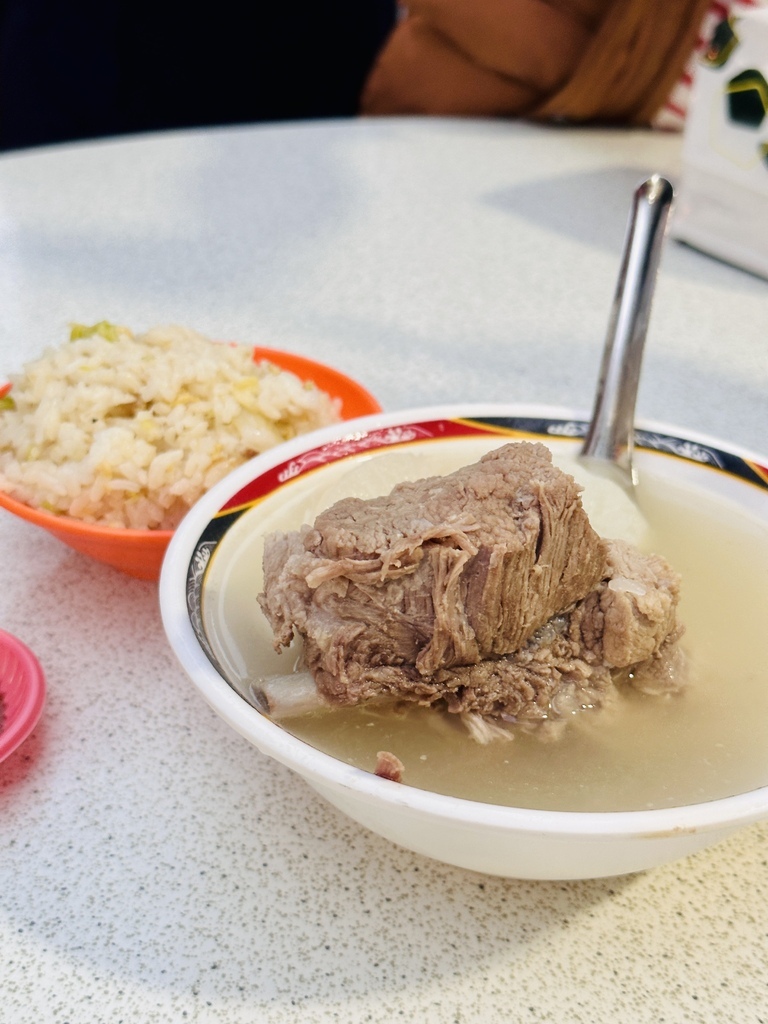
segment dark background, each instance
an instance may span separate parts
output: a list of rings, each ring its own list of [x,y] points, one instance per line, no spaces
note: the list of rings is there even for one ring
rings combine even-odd
[[[247,122],[354,116],[366,73],[395,19],[395,0],[334,0],[330,3],[277,0],[273,3],[221,0],[203,6],[163,0],[103,3],[49,0],[0,0],[0,149],[5,150],[50,143],[144,131]]]

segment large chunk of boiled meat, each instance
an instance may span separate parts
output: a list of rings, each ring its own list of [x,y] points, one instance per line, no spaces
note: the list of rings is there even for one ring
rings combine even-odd
[[[280,649],[298,633],[304,640],[304,658],[324,699],[343,706],[388,697],[442,705],[450,711],[528,723],[559,717],[580,706],[601,706],[612,688],[612,671],[632,668],[637,685],[657,690],[671,686],[668,662],[680,629],[676,619],[679,578],[661,557],[643,555],[623,542],[602,540],[590,526],[574,479],[554,466],[546,446],[528,442],[508,444],[452,474],[398,485],[388,496],[369,500],[344,498],[298,532],[268,536],[264,556],[264,590],[259,599]]]

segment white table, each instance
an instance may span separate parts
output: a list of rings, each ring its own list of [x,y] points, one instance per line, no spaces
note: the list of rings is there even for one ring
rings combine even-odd
[[[46,669],[50,696],[40,726],[0,770],[0,1020],[21,1024],[194,1022],[288,1024],[563,1022],[740,1022],[768,1020],[768,826],[754,825],[709,851],[647,874],[579,883],[532,883],[473,875],[401,850],[340,816],[302,782],[232,733],[199,698],[170,653],[160,622],[155,587],[89,561],[33,528],[0,512],[0,625],[31,645]],[[678,176],[680,139],[642,132],[545,129],[506,123],[406,119],[202,131],[21,152],[0,158],[0,369],[8,371],[66,335],[69,322],[111,319],[140,329],[175,320],[214,336],[291,349],[339,366],[365,383],[389,409],[457,399],[531,401],[590,408],[632,188],[651,171]],[[765,452],[768,445],[768,283],[670,241],[664,256],[646,355],[638,413]]]

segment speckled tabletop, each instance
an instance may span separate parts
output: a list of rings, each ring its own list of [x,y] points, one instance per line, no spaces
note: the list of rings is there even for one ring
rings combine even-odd
[[[170,652],[160,623],[156,587],[96,564],[4,512],[0,514],[0,624],[34,649],[48,674],[48,702],[37,730],[0,768],[0,1021],[12,1023],[314,1022],[528,1022],[763,1022],[768,1020],[768,826],[758,824],[699,855],[644,874],[588,882],[534,883],[474,875],[403,851],[341,816],[289,771],[268,760],[220,721],[195,692]],[[544,129],[501,123],[409,119],[214,130],[20,152],[0,158],[0,367],[9,372],[50,343],[63,342],[69,322],[111,319],[140,329],[176,320],[214,336],[291,349],[336,365],[365,383],[389,409],[455,400],[530,401],[590,407],[632,188],[651,171],[679,175],[680,138],[639,132]],[[664,256],[644,367],[639,413],[765,452],[768,447],[768,283],[672,242]]]

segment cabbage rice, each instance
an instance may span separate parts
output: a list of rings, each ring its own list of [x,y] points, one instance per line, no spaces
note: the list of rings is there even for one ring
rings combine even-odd
[[[206,490],[243,461],[297,435],[339,420],[339,403],[326,393],[267,362],[255,363],[250,346],[218,343],[182,326],[157,327],[137,336],[128,329],[104,322],[88,328],[74,325],[70,342],[25,365],[21,373],[10,377],[11,389],[0,401],[0,488],[19,501],[50,512],[114,527],[172,529]]]

